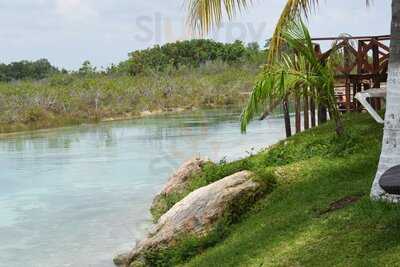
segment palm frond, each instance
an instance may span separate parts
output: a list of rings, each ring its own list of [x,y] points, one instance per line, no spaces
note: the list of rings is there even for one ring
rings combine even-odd
[[[265,70],[264,74],[254,87],[248,103],[242,114],[241,129],[245,133],[248,124],[254,116],[260,112],[260,108],[265,106],[267,102],[277,104],[284,99],[290,95],[294,95],[298,96],[303,94],[307,91],[303,88],[314,88],[317,92],[314,97],[318,102],[323,103],[329,108],[331,113],[335,120],[339,120],[339,116],[337,109],[336,100],[334,94],[334,74],[333,70],[329,64],[322,64],[314,51],[314,45],[308,30],[304,23],[300,20],[294,20],[282,33],[282,37],[288,46],[288,50],[270,65]]]
[[[252,5],[253,0],[188,0],[188,23],[191,27],[200,31],[200,33],[206,33],[210,31],[213,26],[219,26],[221,23],[224,14],[226,14],[229,19],[233,18],[237,13],[247,8],[251,3]]]
[[[318,3],[318,0],[288,0],[281,14],[270,42],[270,46],[268,54],[268,62],[272,62],[278,58],[280,49],[282,42],[283,38],[282,34],[288,27],[290,23],[301,17],[302,13],[307,18],[309,14]]]
[[[288,0],[281,14],[277,24],[274,31],[272,38],[270,40],[270,45],[268,55],[268,62],[273,62],[277,58],[278,58],[283,39],[282,35],[285,30],[288,26],[291,23],[295,20],[300,18],[302,14],[307,18],[310,13],[318,4],[320,0]],[[366,0],[366,5],[369,6],[373,3],[373,0]]]
[[[269,105],[269,110],[273,110],[276,106],[280,104],[282,99],[291,94],[293,89],[297,88],[298,85],[301,84],[304,79],[303,73],[296,70],[295,67],[295,62],[288,58],[280,63],[269,69],[256,83],[253,89],[247,104],[242,113],[241,118],[241,132],[246,132],[248,124],[258,114],[259,114],[266,105],[268,100],[273,100]]]

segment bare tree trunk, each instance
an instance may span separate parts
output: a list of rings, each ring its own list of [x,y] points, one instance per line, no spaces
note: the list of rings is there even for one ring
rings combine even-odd
[[[388,201],[399,202],[400,200],[400,196],[387,194],[379,185],[379,181],[383,173],[392,167],[400,164],[400,0],[392,0],[392,15],[390,60],[389,64],[387,90],[387,102],[385,118],[385,125],[382,150],[378,170],[371,189],[371,197],[376,200],[383,199]]]
[[[290,137],[292,135],[291,131],[291,127],[290,116],[288,104],[288,100],[287,98],[283,101],[283,105],[284,119],[285,123],[286,137]]]

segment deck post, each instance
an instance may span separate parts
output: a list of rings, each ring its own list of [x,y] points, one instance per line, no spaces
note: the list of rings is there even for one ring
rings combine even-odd
[[[351,111],[351,91],[349,81],[349,77],[347,76],[351,73],[346,73],[345,93],[346,100],[345,104],[346,110],[347,113]],[[344,66],[346,70],[349,68],[350,64],[350,54],[348,46],[349,44],[347,40],[347,44],[348,45],[344,46]]]
[[[373,51],[373,72],[374,76],[373,81],[373,88],[380,88],[380,81],[378,76],[379,72],[379,64],[380,66],[379,57],[379,50],[378,41],[375,37],[371,42],[373,42],[372,53]],[[376,110],[380,110],[381,108],[380,98],[376,98],[372,100],[373,102],[373,106]]]

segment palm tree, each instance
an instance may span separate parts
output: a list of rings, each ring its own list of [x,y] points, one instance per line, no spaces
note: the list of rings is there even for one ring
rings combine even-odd
[[[400,164],[400,0],[392,0],[391,42],[390,43],[391,56],[389,62],[386,111],[385,118],[385,125],[382,150],[378,170],[371,189],[371,197],[374,199],[383,199],[391,201],[400,201],[400,196],[396,195],[389,195],[380,187],[379,182],[382,174],[390,168]],[[214,26],[218,26],[222,20],[222,14],[225,12],[230,19],[237,13],[245,9],[248,5],[252,4],[253,0],[188,0],[189,18],[190,24],[202,32],[207,32]],[[306,16],[315,5],[318,4],[318,0],[287,0],[273,35],[271,42],[270,52],[268,57],[269,62],[273,62],[278,57],[282,34],[289,23],[303,14]]]
[[[261,77],[253,89],[247,105],[243,111],[241,122],[241,131],[245,132],[248,124],[251,120],[269,100],[269,111],[278,104],[291,96],[299,98],[302,95],[310,95],[309,92],[312,92],[318,102],[329,108],[329,112],[336,123],[336,131],[339,136],[343,130],[334,92],[334,68],[328,61],[327,64],[321,62],[315,53],[315,48],[308,30],[301,20],[292,23],[282,34],[282,38],[287,45],[286,53],[281,55],[273,64],[268,65]]]

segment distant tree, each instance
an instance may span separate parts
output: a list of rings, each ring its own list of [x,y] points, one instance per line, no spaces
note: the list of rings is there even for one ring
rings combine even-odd
[[[0,64],[0,82],[9,82],[11,80],[9,76],[8,75],[8,68],[6,64]]]
[[[92,66],[91,62],[87,60],[86,61],[85,60],[80,68],[79,67],[78,73],[82,75],[87,75],[96,73],[96,67]]]
[[[260,45],[256,42],[250,42],[252,43],[248,43],[247,47],[249,51],[259,52],[260,50]]]
[[[56,67],[52,66],[47,59],[40,59],[36,61],[30,61],[24,60],[16,62],[13,62],[9,64],[0,64],[0,81],[7,82],[14,80],[22,80],[26,79],[35,80],[40,80],[48,77],[55,73],[58,73],[59,71]]]
[[[38,80],[43,79],[56,72],[58,72],[57,68],[53,67],[47,59],[40,59],[36,61],[31,63],[32,70],[31,68],[32,73],[31,78],[34,79]]]
[[[67,70],[64,68],[62,68],[60,72],[62,74],[68,74],[69,73],[68,70]]]

